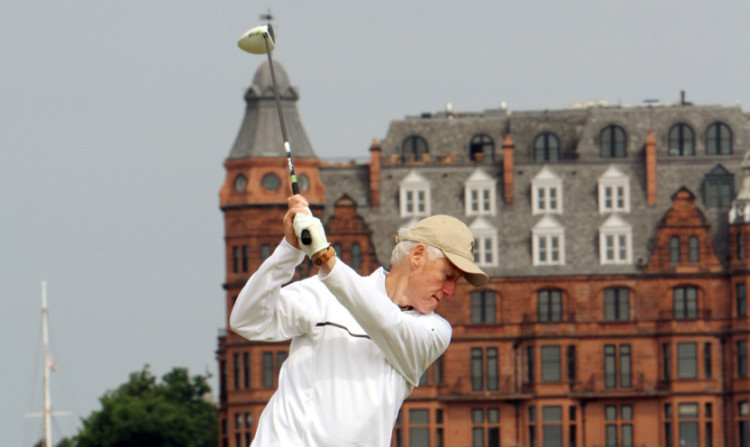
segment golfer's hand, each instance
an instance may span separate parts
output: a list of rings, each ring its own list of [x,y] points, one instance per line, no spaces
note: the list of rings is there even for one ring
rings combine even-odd
[[[300,244],[296,233],[293,224],[296,215],[301,213],[310,215],[309,205],[305,198],[300,195],[293,195],[287,199],[288,206],[288,210],[283,219],[285,239],[296,248],[300,249]]]
[[[313,255],[328,248],[329,246],[322,223],[319,219],[304,212],[298,212],[294,217],[293,225],[295,234],[299,240],[301,234],[305,229],[309,232],[312,242],[308,245],[302,245],[301,248],[311,260]]]

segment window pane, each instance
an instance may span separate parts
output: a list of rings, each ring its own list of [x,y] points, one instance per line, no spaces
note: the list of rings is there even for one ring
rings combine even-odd
[[[622,405],[621,408],[621,419],[627,421],[632,420],[633,418],[633,413],[632,406],[630,405]]]
[[[472,431],[473,436],[472,437],[472,446],[475,447],[484,447],[484,433],[483,428],[478,427],[474,427]]]
[[[605,320],[612,321],[616,319],[616,311],[615,294],[615,290],[610,288],[605,290],[604,299],[604,306]]]
[[[750,426],[747,421],[744,420],[739,422],[739,447],[750,447]]]
[[[414,409],[409,411],[409,415],[410,419],[409,420],[410,424],[414,425],[415,424],[429,424],[429,411],[425,409]]]
[[[561,321],[562,317],[562,306],[561,293],[558,291],[550,291],[551,303],[551,319],[554,321]]]
[[[410,447],[429,447],[429,428],[410,428]]]
[[[499,410],[496,408],[491,408],[489,409],[488,410],[488,416],[487,418],[489,423],[498,423],[499,421]]]
[[[679,432],[679,436],[678,445],[681,447],[699,447],[698,440],[699,442],[699,437],[698,422],[680,422],[678,428]]]
[[[675,263],[680,262],[680,244],[679,237],[675,236],[671,236],[669,244],[669,250],[670,262]]]
[[[545,422],[562,422],[562,406],[544,406],[542,410],[542,420]]]
[[[544,346],[541,348],[542,366],[542,382],[557,382],[561,380],[560,361],[560,346]]]
[[[698,418],[698,404],[692,403],[686,403],[684,404],[678,404],[678,418]]]
[[[472,409],[472,423],[475,424],[483,424],[484,422],[484,410],[482,409]]]
[[[498,363],[497,348],[487,348],[487,390],[494,391],[498,389]]]
[[[609,405],[605,406],[605,420],[610,421],[618,420],[617,419],[617,407],[613,405]]]
[[[538,294],[538,321],[548,321],[550,312],[550,300],[549,291],[540,291]]]
[[[472,390],[477,391],[482,390],[483,384],[483,369],[482,348],[473,348],[471,352],[471,359],[472,381]]]
[[[544,425],[542,429],[543,429],[543,447],[563,447],[563,442],[562,425]]]
[[[483,322],[482,307],[482,296],[481,292],[471,292],[471,323],[475,324]]]
[[[627,388],[631,386],[631,360],[630,345],[621,345],[620,348],[620,387]]]
[[[633,447],[633,426],[630,424],[623,424],[621,427],[621,435],[622,447]]]
[[[614,345],[606,345],[604,348],[604,382],[606,388],[614,388],[616,384],[616,354]]]
[[[699,262],[699,246],[697,237],[694,236],[689,238],[689,262]]]
[[[677,343],[677,378],[697,378],[697,360],[696,343]]]
[[[629,320],[629,314],[630,316],[629,307],[629,289],[621,288],[617,289],[618,303],[618,311],[617,320]]]
[[[737,316],[746,316],[747,312],[746,289],[746,284],[737,284],[736,288],[737,302]]]
[[[606,427],[606,442],[605,447],[618,447],[617,440],[617,426],[613,424],[607,424]]]
[[[263,388],[273,388],[273,384],[274,380],[273,375],[274,370],[273,367],[273,353],[269,352],[264,352],[262,356],[262,372],[263,370],[262,378]]]

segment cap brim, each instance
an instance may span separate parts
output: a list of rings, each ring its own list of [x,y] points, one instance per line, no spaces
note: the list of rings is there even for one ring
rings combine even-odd
[[[446,258],[465,274],[464,275],[469,283],[475,286],[482,286],[486,284],[489,279],[488,275],[484,272],[471,261],[461,256],[447,252],[444,252]]]

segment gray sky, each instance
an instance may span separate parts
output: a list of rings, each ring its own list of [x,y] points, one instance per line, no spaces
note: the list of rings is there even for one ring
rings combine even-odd
[[[42,410],[40,281],[48,281],[51,347],[59,371],[53,374],[53,407],[77,414],[55,419],[54,439],[75,434],[81,418],[100,408],[98,398],[147,364],[159,377],[175,366],[188,367],[193,374],[211,372],[215,387],[217,330],[224,326],[223,281],[223,225],[217,196],[224,176],[223,161],[229,153],[244,113],[243,93],[264,58],[239,51],[235,40],[269,9],[276,18],[277,48],[273,58],[285,67],[293,85],[300,87],[299,112],[318,157],[367,157],[371,139],[384,137],[391,120],[443,108],[450,101],[457,112],[496,108],[503,101],[513,110],[559,109],[587,99],[636,104],[646,99],[676,102],[682,89],[695,104],[750,104],[750,60],[744,47],[750,39],[750,2],[742,1],[507,1],[291,1],[97,0],[47,1],[5,0],[0,6],[0,262],[0,445],[30,447],[42,434],[40,419],[24,419],[24,414]]]

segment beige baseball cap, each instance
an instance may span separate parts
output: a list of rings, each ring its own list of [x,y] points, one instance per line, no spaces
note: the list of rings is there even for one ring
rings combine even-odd
[[[435,215],[423,219],[403,233],[399,239],[398,235],[395,241],[407,240],[427,244],[440,249],[447,259],[463,272],[468,282],[475,286],[482,286],[488,282],[489,276],[474,264],[474,238],[468,227],[458,219],[447,215]]]

